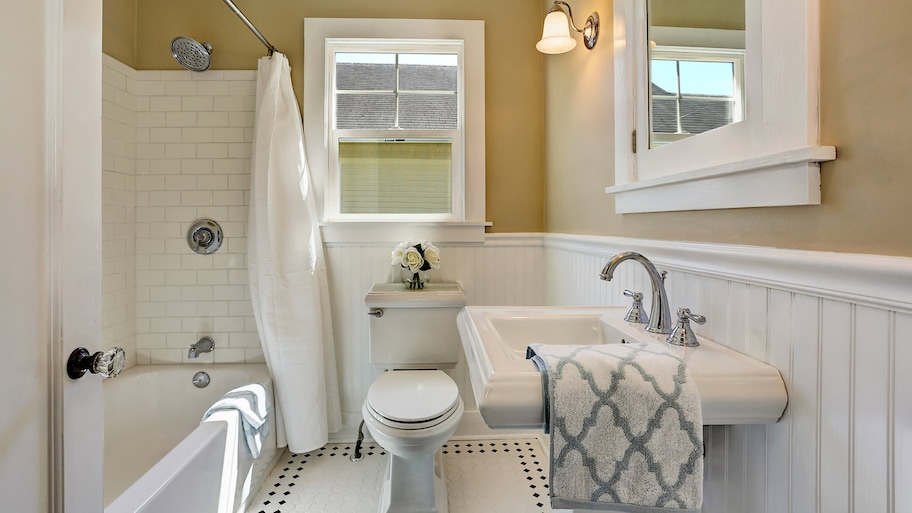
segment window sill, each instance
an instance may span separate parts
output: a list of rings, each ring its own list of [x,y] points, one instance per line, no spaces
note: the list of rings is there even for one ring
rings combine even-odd
[[[615,208],[617,213],[635,213],[758,207],[809,205],[820,204],[819,162],[836,159],[836,149],[831,146],[813,146],[738,162],[685,172],[669,176],[609,187],[605,189],[606,194],[615,194]]]
[[[485,228],[492,225],[488,222],[402,222],[380,221],[334,221],[321,224],[321,232],[325,243],[367,243],[386,242],[413,239],[432,240],[435,244],[442,243],[483,243],[485,239]]]

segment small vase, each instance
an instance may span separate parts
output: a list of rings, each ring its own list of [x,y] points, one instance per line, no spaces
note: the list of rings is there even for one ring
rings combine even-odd
[[[408,289],[415,290],[423,289],[426,283],[430,281],[430,270],[414,272],[404,268],[402,271],[402,281]]]

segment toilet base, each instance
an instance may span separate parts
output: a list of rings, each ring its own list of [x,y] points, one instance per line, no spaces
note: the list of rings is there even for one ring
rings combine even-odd
[[[447,494],[442,451],[438,449],[434,453],[406,459],[390,454],[390,461],[387,467],[381,491],[378,513],[448,513]]]

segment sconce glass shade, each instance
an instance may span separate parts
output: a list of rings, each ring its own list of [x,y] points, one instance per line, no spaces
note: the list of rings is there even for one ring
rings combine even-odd
[[[549,13],[546,17],[544,23],[542,38],[536,45],[536,49],[541,52],[547,54],[558,54],[567,52],[575,48],[577,44],[576,40],[570,36],[569,23],[567,15],[562,10],[556,10]]]

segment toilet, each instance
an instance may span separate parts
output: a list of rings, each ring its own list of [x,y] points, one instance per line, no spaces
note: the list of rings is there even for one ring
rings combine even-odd
[[[371,435],[391,456],[383,483],[378,512],[383,513],[444,513],[448,512],[441,447],[456,430],[464,412],[464,405],[455,382],[442,369],[455,368],[462,351],[455,318],[466,302],[464,293],[458,283],[430,283],[420,290],[409,290],[400,283],[375,284],[364,298],[370,314],[370,360],[373,366],[384,371],[370,386],[361,412]]]

